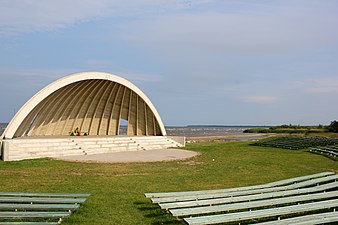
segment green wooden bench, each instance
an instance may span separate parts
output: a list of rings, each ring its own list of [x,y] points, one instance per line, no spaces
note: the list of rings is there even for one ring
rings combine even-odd
[[[278,191],[289,190],[307,187],[316,185],[322,183],[327,182],[334,181],[338,179],[338,175],[331,175],[333,176],[328,176],[324,177],[305,181],[289,185],[273,187],[268,188],[256,189],[245,191],[231,192],[227,192],[221,193],[223,192],[211,194],[207,192],[206,194],[202,193],[196,194],[198,195],[191,195],[170,197],[156,198],[151,198],[152,202],[155,203],[173,202],[178,201],[176,202],[183,201],[194,200],[209,199],[213,198],[230,197],[240,196],[252,194],[265,193],[274,192]]]
[[[330,200],[318,202],[301,204],[289,206],[280,207],[251,211],[230,213],[226,214],[222,214],[203,216],[194,217],[188,218],[184,218],[184,221],[191,225],[215,224],[224,223],[236,222],[248,220],[259,219],[279,216],[291,214],[302,213],[320,210],[329,209],[333,208],[338,207],[338,199],[333,199],[335,200]]]
[[[209,224],[250,222],[250,220],[264,219],[265,220],[274,220],[267,224],[280,224],[275,223],[276,217],[280,218],[281,216],[294,217],[294,219],[288,223],[288,219],[280,220],[287,222],[281,224],[312,224],[311,221],[318,221],[323,220],[331,222],[337,222],[337,215],[332,213],[323,215],[318,215],[330,211],[338,207],[338,182],[336,182],[338,175],[331,173],[322,173],[308,176],[289,179],[265,184],[267,188],[251,189],[253,187],[262,187],[263,185],[236,188],[237,191],[232,187],[228,193],[224,188],[221,193],[219,189],[214,193],[207,191],[201,191],[183,192],[185,195],[170,192],[167,196],[162,193],[158,195],[152,194],[147,196],[165,196],[159,197],[151,198],[153,202],[157,201],[160,207],[167,210],[174,216],[183,218],[184,221],[189,224]],[[316,216],[311,217],[305,214],[319,214]],[[275,186],[269,187],[270,184],[279,186]],[[298,214],[296,218],[294,214]]]
[[[173,192],[151,193],[145,193],[146,198],[158,198],[176,196],[181,196],[194,195],[211,193],[215,193],[234,192],[248,190],[258,189],[270,187],[279,186],[290,184],[297,182],[323,177],[336,174],[333,172],[322,172],[324,173],[319,173],[310,175],[287,179],[269,183],[265,184],[252,186],[248,186],[236,188],[229,188],[225,189],[209,190],[196,191],[180,192]]]
[[[338,182],[334,182],[332,183],[324,184],[313,187],[282,191],[269,193],[258,194],[241,196],[231,197],[225,197],[221,198],[209,199],[191,201],[175,202],[163,203],[159,203],[159,206],[163,209],[167,210],[177,208],[184,208],[198,206],[204,206],[209,205],[209,206],[218,204],[233,203],[238,202],[253,201],[272,198],[283,197],[302,194],[309,194],[317,192],[321,192],[329,190],[338,188]]]
[[[235,210],[252,209],[261,207],[274,206],[286,204],[292,204],[310,201],[313,201],[333,198],[338,196],[338,191],[332,191],[330,192],[317,193],[309,195],[302,195],[286,197],[283,197],[271,199],[256,201],[245,202],[229,204],[216,205],[212,206],[207,206],[187,208],[179,209],[172,209],[168,211],[174,216],[181,216],[205,214],[210,213],[225,212]]]
[[[310,148],[310,152],[314,152],[319,153],[325,155],[327,155],[333,157],[338,157],[338,152],[334,151],[330,150],[332,149],[326,148]]]
[[[11,192],[0,192],[0,225],[44,225],[61,224],[62,218],[70,216],[72,212],[80,207],[80,204],[85,202],[86,198],[90,196],[90,194],[66,193],[33,193]],[[45,219],[47,222],[41,222],[41,219]],[[57,220],[57,222],[50,222],[50,220]],[[32,219],[38,221],[31,221]]]

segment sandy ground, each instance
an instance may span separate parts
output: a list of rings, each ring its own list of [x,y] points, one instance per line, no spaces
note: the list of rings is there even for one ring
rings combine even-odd
[[[130,162],[150,162],[165,161],[185,159],[193,157],[199,155],[199,153],[192,151],[176,149],[160,149],[158,150],[137,151],[123,152],[110,153],[104,154],[82,155],[66,156],[58,157],[55,159],[70,161],[93,162],[127,163]]]
[[[117,163],[142,162],[154,162],[163,161],[180,160],[190,158],[199,155],[199,153],[192,151],[177,149],[161,149],[157,150],[136,151],[124,152],[120,152],[100,154],[87,155],[83,155],[65,156],[58,157],[55,159],[68,161],[91,162]],[[248,134],[250,135],[230,136],[225,136],[199,137],[187,138],[190,142],[219,141],[233,141],[250,140],[254,140],[262,138],[267,137],[267,135],[257,134]]]

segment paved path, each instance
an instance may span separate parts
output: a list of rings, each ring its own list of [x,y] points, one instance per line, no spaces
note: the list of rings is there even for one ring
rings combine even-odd
[[[185,150],[175,149],[160,149],[158,150],[134,151],[125,152],[105,153],[101,154],[85,155],[65,156],[57,157],[56,159],[64,160],[69,161],[75,161],[96,162],[112,162],[116,163],[121,162],[148,162],[165,161],[185,159],[193,157],[200,154],[197,152]]]

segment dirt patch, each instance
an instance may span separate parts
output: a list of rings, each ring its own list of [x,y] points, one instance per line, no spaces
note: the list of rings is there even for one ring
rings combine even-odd
[[[136,151],[124,152],[106,153],[100,154],[86,155],[64,156],[58,157],[55,159],[61,160],[79,162],[88,162],[95,163],[99,162],[112,163],[119,163],[142,162],[153,162],[166,161],[187,159],[199,155],[200,153],[192,151],[177,149],[160,149],[156,150]]]

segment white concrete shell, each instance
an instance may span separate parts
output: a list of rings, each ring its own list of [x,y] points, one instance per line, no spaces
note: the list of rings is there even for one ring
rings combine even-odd
[[[16,114],[10,122],[3,134],[2,138],[9,139],[17,137],[30,136],[58,136],[69,135],[70,132],[77,128],[83,133],[89,133],[90,136],[95,135],[119,135],[120,123],[121,119],[128,121],[127,135],[132,136],[165,136],[166,132],[160,116],[154,106],[149,99],[140,89],[130,82],[118,76],[112,74],[99,72],[83,72],[64,77],[50,84],[41,90],[30,99]]]

